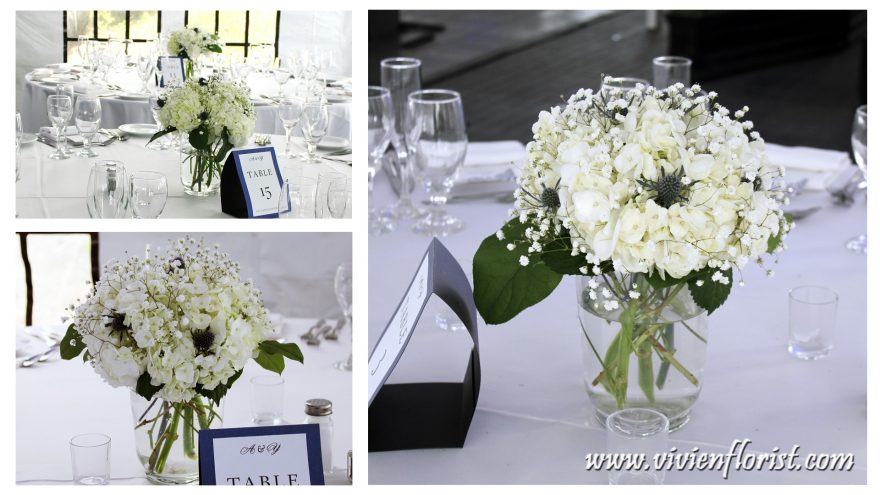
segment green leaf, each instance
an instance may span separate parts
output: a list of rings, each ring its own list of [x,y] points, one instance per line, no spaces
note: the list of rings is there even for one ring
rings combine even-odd
[[[216,405],[219,405],[220,400],[225,396],[235,381],[241,376],[243,369],[241,369],[230,377],[225,384],[222,383],[217,385],[214,389],[208,390],[203,388],[200,384],[196,385],[195,390],[198,394],[203,396]]]
[[[201,125],[189,133],[189,141],[190,145],[197,150],[204,151],[209,150],[210,146],[209,135],[210,135],[209,130],[203,122]]]
[[[215,44],[212,44],[207,46],[207,50],[213,52],[218,53],[222,53],[222,49],[219,45]]]
[[[780,222],[780,228],[777,234],[772,236],[768,240],[768,246],[767,253],[774,253],[778,249],[782,242],[782,234],[783,236],[782,226],[787,223],[790,224],[794,218],[789,214],[784,214],[783,218]]]
[[[514,242],[523,240],[526,226],[517,219],[511,219],[502,229],[507,240],[499,240],[494,234],[488,237],[482,242],[473,259],[474,297],[477,308],[487,324],[499,324],[508,321],[522,311],[546,298],[556,288],[563,276],[556,272],[544,263],[532,258],[527,266],[522,266],[519,262],[520,256],[528,256],[527,243],[519,242],[512,252],[507,249],[508,242]]]
[[[712,280],[712,274],[719,270],[712,268],[706,267],[688,280],[688,285],[694,302],[700,307],[706,310],[709,315],[713,312],[725,302],[730,292],[733,278],[731,269],[721,272],[728,280],[728,284],[722,284]],[[697,285],[697,281],[702,281],[702,285]]]
[[[304,357],[298,345],[294,343],[283,343],[283,344],[273,340],[269,340],[259,343],[259,349],[270,354],[279,354],[284,357],[304,364]]]
[[[152,135],[148,142],[146,143],[148,144],[161,137],[173,132],[176,132],[177,130],[175,127],[171,126],[168,127],[159,131]]]
[[[222,145],[214,157],[214,161],[222,166],[229,151],[235,147],[230,143],[228,130],[225,126],[221,132],[221,137]]]
[[[646,340],[641,343],[636,351],[638,366],[638,382],[642,391],[651,404],[655,401],[654,390],[654,379],[652,353],[652,345],[650,341]]]
[[[83,361],[84,363],[89,361],[92,357],[92,355],[88,352],[90,351],[85,351],[82,355]]]
[[[155,394],[162,388],[162,385],[158,386],[151,385],[151,377],[147,371],[144,371],[138,378],[135,392],[148,401],[152,399]]]
[[[676,278],[666,275],[665,278],[661,278],[659,271],[655,271],[652,273],[645,276],[646,279],[653,289],[658,290],[673,287],[686,282],[698,272],[692,273],[682,278]]]
[[[59,344],[60,354],[61,358],[65,360],[69,360],[78,356],[86,347],[81,335],[75,328],[74,324],[70,324],[64,336]]]
[[[283,356],[279,354],[275,354],[264,351],[262,348],[255,359],[255,360],[260,366],[269,371],[280,374],[283,372],[285,365]]]

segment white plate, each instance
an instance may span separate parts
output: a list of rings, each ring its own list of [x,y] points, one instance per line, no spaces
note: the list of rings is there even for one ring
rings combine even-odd
[[[22,137],[20,144],[23,145],[30,144],[36,142],[37,138],[38,137],[34,134],[30,133],[24,133],[23,132]]]
[[[121,93],[117,95],[117,99],[128,100],[146,100],[151,96],[146,93]]]
[[[59,75],[60,76],[56,76],[46,77],[38,81],[44,84],[65,84],[74,83],[78,81],[76,78]]]
[[[349,140],[338,137],[330,136],[326,136],[318,143],[317,148],[321,150],[331,151],[338,150],[351,146]]]
[[[149,137],[158,132],[158,127],[153,124],[135,123],[137,124],[125,124],[118,127],[120,131],[130,135],[139,136],[145,136]]]

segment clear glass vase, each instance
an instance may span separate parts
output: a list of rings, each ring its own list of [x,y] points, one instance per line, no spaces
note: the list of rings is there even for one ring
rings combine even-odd
[[[223,400],[218,407],[199,396],[187,403],[172,403],[156,398],[148,401],[132,391],[131,400],[137,454],[145,470],[147,478],[153,483],[164,484],[185,484],[197,482],[199,477],[198,454],[198,432],[203,429],[222,428]]]
[[[180,148],[181,180],[185,194],[202,198],[219,192],[223,162],[217,162],[212,152],[195,149],[187,143],[183,143]],[[187,139],[184,134],[183,139]]]
[[[707,350],[707,316],[705,311],[694,303],[686,283],[655,290],[641,274],[607,274],[603,277],[577,277],[577,296],[579,322],[581,327],[585,386],[590,399],[596,408],[597,419],[604,425],[607,416],[617,410],[636,407],[656,410],[668,416],[671,431],[680,428],[689,421],[689,413],[700,394]]]

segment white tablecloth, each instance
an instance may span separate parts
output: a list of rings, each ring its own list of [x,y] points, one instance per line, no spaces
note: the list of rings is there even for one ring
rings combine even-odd
[[[75,156],[62,161],[47,158],[54,149],[39,142],[23,146],[21,152],[21,179],[16,186],[16,207],[18,216],[22,218],[65,217],[89,218],[85,200],[86,188],[91,166],[98,160],[109,159],[123,161],[128,172],[149,170],[164,173],[168,180],[169,196],[162,218],[231,218],[222,212],[219,194],[206,198],[197,198],[185,195],[180,179],[180,154],[172,150],[158,151],[145,148],[147,137],[132,137],[126,141],[113,143],[105,147],[94,147],[100,157],[94,158],[82,158]],[[351,178],[351,167],[343,163],[324,160],[319,164],[308,164],[298,160],[283,158],[285,136],[272,136],[272,144],[276,149],[282,176],[296,183],[300,175],[315,178],[324,170],[341,172]],[[352,215],[348,210],[346,217]]]
[[[106,128],[114,128],[127,123],[155,123],[147,100],[133,100],[116,97],[102,97],[101,101],[102,107],[102,126]],[[26,75],[25,93],[25,107],[17,110],[21,112],[25,132],[37,132],[41,127],[50,125],[46,108],[47,97],[55,93],[55,85],[40,83],[32,80],[32,75]],[[255,106],[257,116],[255,129],[256,133],[283,134],[284,130],[275,107],[264,100]],[[350,103],[332,103],[329,107],[330,119],[328,135],[350,139]],[[263,94],[273,95],[277,93],[277,84],[264,75],[251,74],[247,81],[252,90],[252,94],[256,96]],[[125,72],[111,75],[110,82],[131,91],[138,92],[141,83],[132,68]],[[293,87],[292,81],[288,86]]]
[[[735,439],[752,439],[751,452],[787,451],[800,444],[801,460],[809,453],[854,453],[855,468],[849,472],[733,471],[726,482],[718,471],[667,472],[666,483],[866,483],[866,256],[845,251],[844,242],[866,230],[866,207],[863,199],[850,208],[833,206],[823,193],[813,193],[824,208],[797,223],[771,279],[753,265],[744,272],[746,287],[735,287],[726,304],[709,318],[710,335],[703,390],[691,413],[691,422],[670,436],[670,445],[685,453],[695,446],[706,452],[727,452]],[[551,296],[504,325],[479,327],[482,383],[478,405],[464,448],[369,453],[369,483],[440,484],[448,483],[531,484],[607,483],[607,472],[584,470],[584,454],[604,451],[605,432],[596,422],[585,389],[573,277],[566,277]],[[401,225],[396,233],[369,237],[369,342],[372,349],[410,281],[430,240]],[[840,295],[834,350],[824,359],[807,363],[787,354],[788,288],[809,284],[829,286]],[[436,312],[426,311],[392,382],[461,380],[469,346],[465,332],[440,331],[431,321]],[[451,204],[448,210],[465,221],[465,230],[442,240],[470,276],[473,256],[481,241],[505,223],[509,206],[491,198],[482,201]],[[385,178],[378,178],[374,194],[376,206],[383,206],[393,199]],[[781,159],[788,153],[810,151],[774,147],[772,156]],[[815,154],[829,153],[833,165],[845,154],[815,150]]]
[[[63,362],[56,356],[46,363],[26,369],[18,367],[16,374],[16,483],[41,484],[73,484],[68,441],[76,434],[98,432],[111,436],[111,484],[148,484],[136,453],[128,389],[109,387],[81,358]],[[304,406],[306,399],[327,398],[333,403],[334,434],[332,471],[327,480],[327,484],[347,484],[346,469],[346,454],[352,447],[352,374],[334,369],[333,363],[347,358],[350,350],[350,334],[346,328],[338,342],[324,341],[319,347],[307,346],[296,337],[310,327],[314,320],[288,319],[285,323],[285,335],[301,346],[305,365],[288,361],[283,374],[285,381],[285,420],[292,424],[302,423],[305,417]],[[238,427],[251,426],[250,396],[250,378],[268,372],[250,361],[243,374],[225,398],[224,427]]]

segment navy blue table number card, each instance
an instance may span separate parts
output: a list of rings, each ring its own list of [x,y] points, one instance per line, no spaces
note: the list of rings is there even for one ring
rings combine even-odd
[[[206,485],[256,486],[263,485],[324,485],[319,426],[315,424],[300,424],[260,427],[208,429],[199,431],[199,484]]]
[[[159,87],[174,87],[182,85],[186,79],[184,64],[184,59],[180,57],[165,56],[161,56],[158,61],[159,75]]]
[[[283,181],[274,148],[269,147],[234,150],[229,154],[221,174],[221,183],[220,190],[222,212],[239,218],[277,218],[279,211],[279,198]]]
[[[470,283],[460,265],[438,239],[433,238],[407,290],[369,358],[368,367],[369,402],[368,421],[368,451],[385,451],[427,448],[463,448],[477,404],[480,387],[480,364],[476,309]],[[408,344],[432,293],[445,302],[464,324],[473,342],[473,346],[463,381],[455,383],[385,383],[398,363]]]

